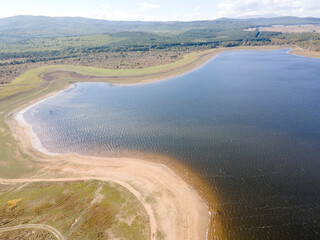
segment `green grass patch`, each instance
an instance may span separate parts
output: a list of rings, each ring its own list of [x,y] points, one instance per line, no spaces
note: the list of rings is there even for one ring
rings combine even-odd
[[[145,75],[158,74],[164,73],[169,71],[173,71],[177,68],[182,67],[194,61],[202,54],[209,51],[205,51],[203,52],[196,52],[186,55],[182,59],[177,61],[173,63],[152,67],[140,69],[121,69],[117,70],[113,69],[104,69],[92,67],[77,66],[67,65],[61,65],[45,66],[33,69],[32,69],[18,77],[11,82],[7,84],[0,86],[0,99],[7,96],[11,96],[15,94],[37,88],[41,86],[44,82],[43,77],[45,73],[53,72],[58,71],[69,71],[76,72],[80,74],[89,76],[108,77],[128,77]],[[118,82],[121,83],[121,78]]]
[[[33,161],[32,157],[28,155],[21,151],[17,142],[17,141],[13,136],[10,129],[5,121],[6,116],[14,109],[34,99],[45,95],[53,91],[58,90],[62,88],[68,84],[68,80],[63,80],[57,81],[51,83],[50,87],[44,89],[38,88],[32,90],[27,92],[23,92],[18,95],[13,96],[9,99],[0,100],[0,178],[15,178],[23,176],[29,176],[35,173],[38,169],[38,165]]]
[[[70,239],[89,239],[87,240],[115,238],[124,239],[135,239],[139,240],[148,239],[150,235],[149,221],[146,212],[140,202],[126,189],[116,184],[96,181],[75,181],[77,182],[37,183],[32,183],[18,190],[18,185],[14,190],[0,193],[0,227],[14,226],[21,224],[45,224],[53,226],[59,231]],[[94,198],[97,190],[102,183],[102,189],[98,196],[99,200],[94,205],[90,204]],[[80,223],[71,232],[69,231],[76,218]]]

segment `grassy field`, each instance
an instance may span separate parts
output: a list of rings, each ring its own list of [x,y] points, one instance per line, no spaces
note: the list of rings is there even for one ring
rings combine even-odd
[[[151,51],[145,51],[113,52],[108,51],[90,52],[84,54],[78,53],[78,55],[68,55],[62,58],[55,58],[47,60],[43,59],[40,61],[31,61],[18,57],[13,59],[7,58],[0,61],[0,84],[8,83],[17,77],[31,69],[44,66],[59,65],[69,65],[93,67],[108,69],[139,69],[152,67],[172,63],[183,58],[186,54],[197,51],[194,49],[190,48],[170,49],[154,49]]]
[[[123,77],[116,80],[109,79],[113,82],[128,84],[129,83],[136,83],[147,77],[152,79],[152,75],[158,75],[157,77],[165,78],[166,75],[174,74],[177,69],[190,66],[188,65],[196,62],[197,60],[206,54],[210,53],[210,49],[209,51],[197,52],[189,54],[185,56],[180,60],[169,64],[146,68],[140,69],[120,69],[120,70],[78,66],[66,65],[60,65],[46,66],[33,69],[30,70],[18,77],[8,84],[4,84],[0,86],[0,100],[4,97],[11,96],[15,94],[34,89],[41,87],[42,84],[45,84],[44,76],[46,73],[64,71],[75,72],[82,75],[86,76],[105,77]],[[130,81],[126,80],[126,77],[135,77]]]
[[[281,25],[275,25],[271,27],[260,27],[259,30],[262,31],[276,32],[289,33],[300,33],[311,32],[315,32],[320,33],[320,26],[318,25],[313,25],[309,24],[311,25],[291,25],[287,26]]]
[[[148,221],[148,217],[141,203],[128,191],[122,187],[116,184],[97,181],[77,182],[43,183],[32,183],[22,188],[16,186],[13,190],[3,189],[0,195],[0,228],[14,226],[22,224],[46,224],[52,226],[64,236],[69,239],[106,239],[110,238],[140,240],[149,238],[150,232]],[[19,236],[19,230],[14,230],[12,233],[6,232],[0,233],[0,238],[4,239],[8,236],[16,236],[12,239],[21,239],[22,235]],[[38,231],[38,239],[47,239],[48,233],[43,231],[41,235]]]
[[[55,238],[50,232],[44,230],[36,229],[23,229],[19,230],[15,230],[13,235],[11,231],[0,233],[1,238],[7,240],[19,240],[23,239],[34,240],[56,240],[56,236]]]

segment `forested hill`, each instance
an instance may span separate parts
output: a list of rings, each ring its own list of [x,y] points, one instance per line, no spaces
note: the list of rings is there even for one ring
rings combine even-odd
[[[289,17],[267,18],[241,19],[229,19],[225,18],[205,21],[177,22],[154,22],[132,21],[113,21],[92,19],[77,17],[56,17],[34,16],[14,16],[16,17],[0,18],[0,41],[11,40],[17,40],[25,38],[33,38],[71,36],[106,33],[129,31],[140,32],[172,32],[179,33],[191,30],[201,30],[205,29],[214,30],[248,28],[252,27],[277,25],[314,24],[320,24],[320,18],[307,18]]]
[[[76,17],[18,16],[0,19],[0,85],[10,81],[28,69],[42,65],[61,64],[81,65],[115,69],[142,68],[170,63],[182,58],[185,54],[196,51],[221,47],[274,45],[296,46],[313,52],[320,52],[320,18],[305,18],[289,17],[242,19],[229,19],[225,18],[213,20],[184,22],[162,22],[116,21],[99,20]]]

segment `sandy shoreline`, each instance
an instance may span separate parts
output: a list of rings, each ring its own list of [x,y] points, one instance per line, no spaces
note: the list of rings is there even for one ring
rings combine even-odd
[[[29,136],[32,148],[46,155],[51,156],[55,156],[62,155],[59,153],[54,153],[49,151],[45,148],[43,146],[41,142],[34,131],[33,132],[32,126],[27,123],[23,116],[23,114],[31,108],[45,101],[50,98],[55,96],[62,92],[72,88],[75,84],[69,84],[64,88],[58,91],[56,91],[52,92],[45,96],[38,98],[27,104],[27,107],[23,108],[24,109],[17,111],[16,109],[13,113],[13,117],[15,121],[16,120],[24,130],[25,134]]]
[[[214,232],[217,231],[213,222],[215,216],[211,216],[212,207],[206,197],[206,193],[200,194],[203,190],[201,181],[197,180],[199,177],[190,178],[189,176],[183,177],[184,172],[182,164],[177,168],[163,164],[161,160],[157,161],[157,156],[144,158],[126,157],[108,158],[84,156],[75,153],[69,154],[62,154],[49,152],[42,145],[40,141],[30,126],[23,117],[23,113],[32,107],[47,99],[72,86],[72,84],[68,84],[63,90],[56,91],[35,100],[15,110],[11,117],[7,118],[7,122],[10,127],[22,150],[38,161],[49,163],[45,168],[46,172],[42,178],[9,180],[0,179],[0,182],[39,181],[58,181],[62,179],[67,179],[71,181],[74,179],[94,179],[115,182],[123,186],[133,193],[142,203],[150,217],[151,233],[151,239],[157,239],[157,231],[165,233],[167,239],[204,239],[213,238]],[[194,68],[188,70],[184,74],[198,68],[220,53],[226,51],[253,50],[271,50],[284,49],[284,47],[260,47],[256,48],[244,48],[220,49],[213,51],[209,60],[193,65]],[[200,182],[195,184],[190,183],[194,180]],[[197,184],[201,185],[201,189],[197,189]],[[292,54],[293,50],[291,48],[288,54]],[[147,199],[153,199],[149,202]]]
[[[41,161],[50,162],[50,166],[45,167],[47,172],[41,179],[41,181],[53,181],[79,179],[94,179],[98,180],[111,181],[119,184],[126,188],[138,198],[145,208],[150,218],[151,234],[150,239],[157,239],[157,232],[164,233],[167,239],[207,239],[210,225],[210,212],[208,206],[199,195],[196,190],[192,187],[173,171],[165,165],[155,161],[150,161],[134,158],[108,158],[83,156],[75,153],[69,154],[65,154],[51,153],[44,148],[29,124],[23,119],[23,113],[35,105],[60,92],[58,91],[36,100],[32,102],[29,106],[16,110],[10,119],[7,120],[9,125],[23,150],[28,153],[33,155]],[[37,178],[31,179],[0,180],[2,182],[25,182],[36,181]]]

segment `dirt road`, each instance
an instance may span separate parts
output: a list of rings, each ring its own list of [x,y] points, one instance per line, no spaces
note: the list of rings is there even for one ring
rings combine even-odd
[[[22,224],[24,225],[19,225],[11,227],[6,227],[0,228],[0,233],[3,232],[18,230],[27,229],[38,229],[47,231],[54,235],[57,240],[65,240],[64,236],[56,229],[48,225],[42,224]]]

